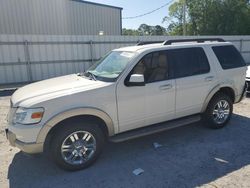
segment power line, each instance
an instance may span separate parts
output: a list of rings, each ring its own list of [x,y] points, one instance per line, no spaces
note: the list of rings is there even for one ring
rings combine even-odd
[[[172,0],[167,3],[159,7],[158,8],[153,10],[146,13],[135,16],[128,17],[124,17],[121,19],[133,19],[145,16],[153,13],[169,5],[175,1],[176,0]]]

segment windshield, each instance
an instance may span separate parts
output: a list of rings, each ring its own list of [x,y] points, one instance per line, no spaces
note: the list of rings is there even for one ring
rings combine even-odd
[[[133,52],[117,51],[113,51],[111,52],[87,70],[84,74],[84,76],[91,77],[96,80],[96,79],[99,80],[112,82],[116,81],[116,80],[123,71],[129,62],[134,56],[136,54]]]

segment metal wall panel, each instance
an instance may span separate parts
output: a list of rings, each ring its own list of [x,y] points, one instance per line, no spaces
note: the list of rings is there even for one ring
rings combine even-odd
[[[67,0],[0,0],[0,34],[35,35],[98,35],[100,31],[104,31],[105,35],[121,35],[121,9],[107,6],[92,4],[92,3]]]
[[[163,41],[167,39],[172,39],[181,38],[183,37],[153,36],[83,36],[77,35],[73,36],[61,35],[0,35],[0,84],[6,84],[24,82],[31,82],[67,74],[82,72],[111,50],[116,48],[133,45],[140,41]],[[226,40],[233,42],[236,47],[240,50],[247,63],[250,63],[250,36],[219,36]],[[209,37],[217,37],[215,36],[206,36]]]

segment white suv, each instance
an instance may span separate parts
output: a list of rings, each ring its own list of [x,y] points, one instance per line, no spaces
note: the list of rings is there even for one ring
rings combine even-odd
[[[241,55],[232,44],[221,39],[192,39],[188,40],[173,40],[162,43],[132,46],[113,50],[84,73],[68,75],[31,84],[17,90],[11,98],[11,106],[9,114],[9,125],[6,133],[11,145],[19,148],[26,153],[38,153],[47,151],[58,165],[64,169],[75,170],[86,168],[96,160],[99,155],[106,140],[117,142],[154,133],[203,120],[209,126],[213,128],[221,128],[227,124],[232,114],[233,104],[239,102],[244,94],[246,71],[246,65]]]

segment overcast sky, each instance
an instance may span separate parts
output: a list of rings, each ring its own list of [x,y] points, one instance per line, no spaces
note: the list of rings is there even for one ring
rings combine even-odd
[[[89,1],[99,3],[116,6],[121,7],[123,8],[122,15],[123,17],[127,17],[139,15],[150,11],[157,8],[170,1],[171,0],[87,0]],[[139,18],[126,20],[124,18],[122,22],[123,28],[129,28],[136,29],[141,25],[139,24],[145,23],[149,25],[162,25],[163,27],[167,27],[166,23],[162,24],[162,18],[168,15],[168,7],[165,7],[149,15]]]

